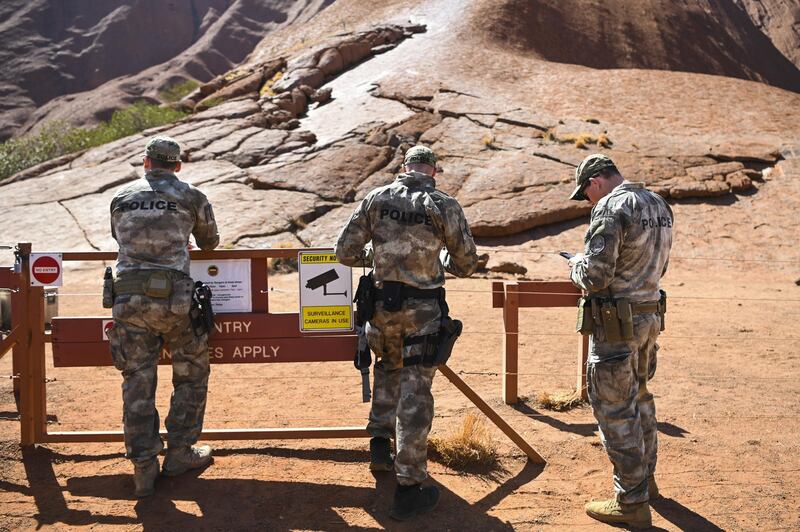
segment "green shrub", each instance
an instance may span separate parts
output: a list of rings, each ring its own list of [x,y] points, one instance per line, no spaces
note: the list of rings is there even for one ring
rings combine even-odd
[[[162,101],[169,103],[180,101],[185,96],[189,94],[201,85],[195,79],[188,79],[184,81],[176,83],[158,93]]]
[[[140,101],[127,108],[115,111],[110,120],[89,128],[75,127],[63,122],[52,122],[44,125],[38,133],[8,140],[0,145],[0,181],[20,171],[51,159],[110,142],[131,135],[140,131],[175,121],[183,117],[185,113],[172,109]]]
[[[225,98],[218,96],[215,97],[207,98],[201,101],[198,105],[197,110],[203,110],[212,108],[224,102]]]

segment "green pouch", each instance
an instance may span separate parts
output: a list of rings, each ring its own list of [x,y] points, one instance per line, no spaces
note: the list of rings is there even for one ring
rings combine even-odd
[[[584,335],[593,333],[593,327],[594,323],[592,313],[591,299],[582,296],[578,301],[578,310],[576,328],[576,332]]]
[[[157,271],[150,274],[143,285],[144,295],[155,298],[166,298],[170,296],[172,292],[172,281],[167,272],[161,271]]]
[[[620,323],[621,336],[623,340],[632,340],[634,335],[633,328],[632,308],[629,300],[625,298],[620,298],[615,301],[617,313]]]
[[[608,342],[619,342],[623,340],[620,328],[620,321],[617,312],[617,308],[615,302],[611,300],[607,300],[603,302],[600,310],[602,322],[605,334],[605,340]]]

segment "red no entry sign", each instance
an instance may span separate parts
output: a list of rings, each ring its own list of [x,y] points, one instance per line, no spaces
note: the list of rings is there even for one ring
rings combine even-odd
[[[61,286],[62,282],[62,259],[61,254],[55,254],[51,253],[45,254],[31,254],[30,261],[30,281],[32,286]]]

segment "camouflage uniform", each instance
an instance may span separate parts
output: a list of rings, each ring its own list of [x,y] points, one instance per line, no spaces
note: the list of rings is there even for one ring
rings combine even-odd
[[[655,371],[657,342],[662,320],[657,312],[633,315],[634,335],[631,341],[608,342],[602,326],[595,323],[587,366],[588,395],[599,427],[600,435],[614,468],[614,485],[619,503],[630,504],[648,501],[647,478],[655,473],[657,454],[657,428],[653,396],[646,388]],[[659,196],[645,189],[642,183],[623,182],[594,206],[585,240],[585,255],[571,267],[572,282],[590,294],[602,297],[627,298],[633,303],[659,301],[659,280],[666,271],[672,240],[673,213],[667,203]]]
[[[336,245],[336,255],[342,263],[352,266],[363,265],[365,245],[371,241],[374,253],[374,280],[377,288],[382,288],[385,281],[395,281],[420,289],[434,289],[443,286],[445,271],[460,277],[470,276],[477,267],[476,248],[462,209],[455,199],[435,189],[434,178],[418,171],[398,175],[394,183],[372,190],[361,203],[341,232]],[[427,476],[427,439],[433,416],[433,401],[431,387],[436,367],[429,368],[418,363],[423,351],[423,344],[404,345],[405,338],[434,334],[439,330],[442,313],[437,299],[407,299],[398,312],[385,311],[382,301],[377,301],[373,318],[368,322],[366,330],[370,349],[381,359],[375,364],[373,402],[367,430],[373,437],[386,438],[395,437],[397,454],[394,462],[399,485],[419,485]]]
[[[117,283],[138,278],[149,272],[161,271],[172,281],[172,291],[168,297],[160,298],[139,294],[117,294],[113,308],[114,326],[108,333],[113,363],[123,373],[123,419],[127,457],[136,462],[145,462],[158,454],[164,448],[159,435],[159,417],[155,405],[158,361],[163,347],[168,346],[172,357],[174,391],[171,398],[170,412],[165,422],[169,447],[190,446],[196,442],[201,432],[205,408],[209,367],[207,336],[197,337],[193,331],[188,317],[194,283],[189,276],[188,238],[192,233],[201,249],[213,249],[219,242],[213,211],[204,194],[192,186],[179,180],[173,172],[156,169],[146,172],[143,178],[119,190],[111,202],[111,232],[119,244]]]

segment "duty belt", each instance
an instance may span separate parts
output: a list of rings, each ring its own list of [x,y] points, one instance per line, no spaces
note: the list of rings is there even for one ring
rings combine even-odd
[[[113,283],[113,292],[114,296],[134,295],[146,295],[154,297],[168,297],[172,290],[172,283],[188,276],[179,271],[161,270],[149,269],[122,273]]]
[[[144,295],[144,282],[147,278],[137,275],[129,275],[131,276],[120,277],[114,280],[113,286],[114,294],[117,295]]]
[[[635,303],[631,303],[631,309],[633,314],[640,314],[659,313],[659,301],[651,301],[649,302]]]
[[[433,289],[421,289],[409,286],[410,285],[404,285],[402,289],[403,299],[439,299],[443,290],[441,287]],[[374,297],[375,301],[379,301],[384,300],[384,289],[376,288]]]

